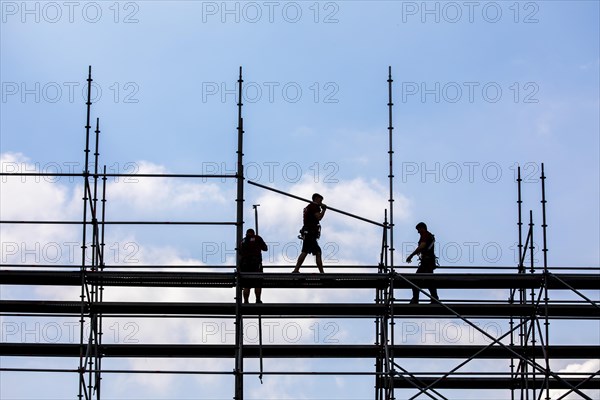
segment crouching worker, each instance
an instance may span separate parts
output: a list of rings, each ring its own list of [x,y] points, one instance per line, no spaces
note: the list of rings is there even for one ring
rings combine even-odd
[[[240,244],[239,248],[240,266],[240,272],[262,272],[262,255],[261,251],[267,251],[268,247],[262,238],[263,237],[258,236],[253,229],[247,229],[245,237]],[[244,303],[248,303],[250,294],[251,288],[243,288],[243,293]],[[256,287],[255,289],[256,303],[262,303],[261,296],[262,288]]]

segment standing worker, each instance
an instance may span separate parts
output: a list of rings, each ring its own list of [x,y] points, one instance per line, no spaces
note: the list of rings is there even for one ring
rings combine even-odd
[[[322,251],[317,241],[320,236],[320,232],[321,228],[320,223],[326,211],[326,206],[322,202],[324,197],[315,192],[312,196],[312,202],[303,209],[303,226],[301,230],[301,238],[303,241],[301,252],[299,256],[293,273],[298,273],[306,257],[309,253],[315,255],[316,263],[320,273],[324,273],[322,259]]]
[[[416,273],[432,273],[436,267],[436,258],[434,251],[435,237],[427,230],[427,226],[424,222],[420,222],[415,226],[420,236],[417,248],[407,257],[406,262],[411,263],[412,259],[415,255],[419,255],[420,261],[419,266]],[[439,300],[437,289],[432,285],[428,288],[432,299],[430,303],[434,303]],[[410,304],[418,304],[420,291],[413,287],[413,295]]]
[[[261,251],[267,251],[268,247],[262,238],[255,233],[254,229],[247,229],[245,237],[240,244],[239,249],[239,255],[241,259],[240,264],[240,272],[262,272],[262,255]],[[243,293],[244,303],[248,303],[250,294],[251,288],[243,288]],[[256,287],[255,289],[256,303],[262,303],[261,298],[262,288]]]

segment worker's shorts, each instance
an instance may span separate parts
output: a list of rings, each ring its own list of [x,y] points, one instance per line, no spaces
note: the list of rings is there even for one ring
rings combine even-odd
[[[304,253],[312,254],[316,256],[316,255],[320,255],[322,251],[317,241],[317,235],[312,233],[306,233],[303,242],[301,251]]]

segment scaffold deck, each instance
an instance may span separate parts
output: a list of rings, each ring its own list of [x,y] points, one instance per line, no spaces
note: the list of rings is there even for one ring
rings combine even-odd
[[[137,357],[152,358],[175,357],[182,358],[232,358],[235,354],[235,344],[103,344],[97,346],[102,357],[133,358]],[[376,358],[381,350],[379,345],[310,344],[266,344],[262,346],[262,358]],[[496,344],[490,347],[479,345],[399,345],[389,346],[389,350],[394,352],[394,357],[399,359],[426,358],[460,359],[474,356],[480,359],[503,359],[510,358],[512,353],[507,349]],[[81,345],[73,343],[0,343],[0,356],[69,357],[79,357]],[[552,345],[547,348],[555,359],[577,359],[600,356],[600,351],[597,346],[583,345]],[[543,358],[544,348],[539,346],[534,347],[510,346],[510,349],[525,357]],[[253,344],[244,344],[244,358],[257,358],[261,356],[261,346]]]
[[[296,274],[286,273],[243,273],[240,277],[240,282],[243,287],[284,288],[358,288],[373,289],[389,287],[392,282],[395,289],[411,288],[410,282],[420,287],[428,287],[432,284],[441,289],[510,289],[541,288],[546,278],[549,289],[600,290],[600,274],[551,274],[546,277],[540,273],[529,274],[507,273],[444,273],[424,274],[342,273],[327,273],[323,274],[303,273]],[[154,287],[236,287],[236,273],[214,272],[165,272],[129,271],[93,272],[87,271],[85,275],[85,283],[107,286]],[[34,285],[79,286],[83,283],[80,271],[41,271],[1,270],[0,275],[0,284],[9,285]]]
[[[88,304],[75,301],[0,300],[1,313],[54,314],[80,316],[82,311],[86,314],[94,313],[101,314],[105,317],[178,315],[184,317],[217,316],[232,317],[236,315],[236,303],[146,302],[105,302]],[[421,304],[394,304],[393,313],[396,318],[411,317],[451,317],[457,314],[467,317],[489,318],[528,317],[534,316],[543,317],[547,313],[549,318],[600,319],[600,307],[588,304],[551,304],[546,307],[527,304],[506,304],[490,303],[486,304],[466,303],[451,303],[431,304],[427,302]],[[241,314],[247,317],[257,316],[268,317],[314,317],[347,318],[384,316],[390,313],[392,307],[381,304],[355,303],[270,303],[256,304],[241,304]]]

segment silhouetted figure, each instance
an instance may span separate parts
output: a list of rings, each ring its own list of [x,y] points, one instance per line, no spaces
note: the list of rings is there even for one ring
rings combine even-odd
[[[406,259],[406,263],[411,263],[412,259],[415,255],[418,255],[420,259],[420,263],[416,273],[432,273],[436,267],[436,257],[434,251],[435,237],[427,229],[427,224],[420,222],[416,225],[416,229],[420,235],[418,246]],[[435,304],[435,300],[439,300],[436,287],[431,286],[428,288],[432,298],[431,302]],[[410,304],[418,304],[420,291],[417,289],[413,288],[413,295]]]
[[[326,206],[322,204],[323,196],[315,192],[312,196],[312,202],[303,209],[303,226],[301,230],[301,238],[303,241],[301,252],[299,256],[293,273],[298,273],[301,266],[309,253],[315,255],[317,267],[321,273],[324,273],[321,254],[323,254],[317,241],[320,236],[320,223],[326,211]]]
[[[264,241],[260,236],[256,235],[254,229],[248,229],[245,237],[240,244],[239,248],[240,264],[240,272],[262,272],[262,251],[267,251],[268,247]],[[244,303],[248,303],[250,294],[251,288],[243,288],[243,293]],[[256,303],[262,303],[261,298],[262,288],[256,287],[255,289]]]

